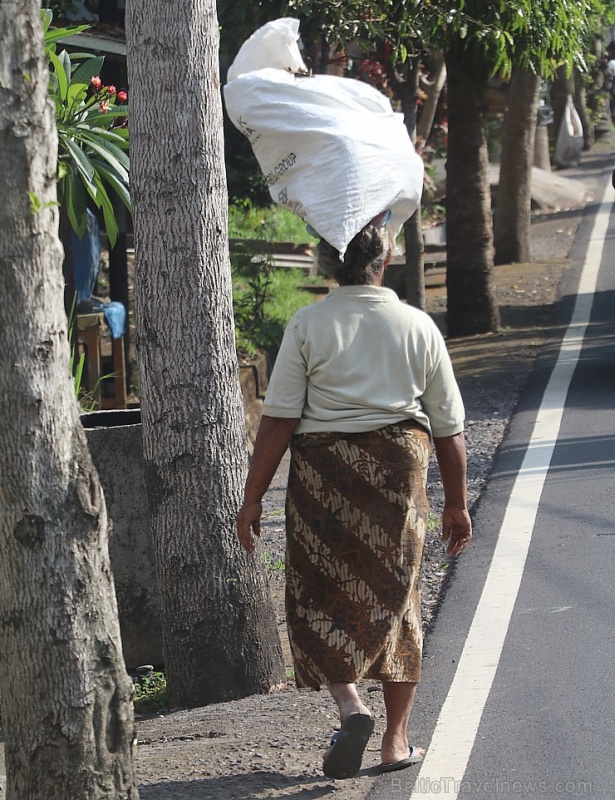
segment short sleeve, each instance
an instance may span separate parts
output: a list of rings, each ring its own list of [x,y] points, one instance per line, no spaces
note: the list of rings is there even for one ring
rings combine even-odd
[[[459,388],[455,378],[451,360],[441,334],[434,325],[434,338],[432,346],[433,358],[433,366],[426,378],[426,387],[421,399],[423,408],[429,419],[433,435],[437,437],[445,437],[452,436],[464,430],[465,411]]]
[[[263,406],[263,414],[272,417],[295,418],[301,417],[305,405],[307,388],[306,362],[303,353],[303,345],[301,339],[299,319],[295,316],[290,322],[285,331],[268,386]]]

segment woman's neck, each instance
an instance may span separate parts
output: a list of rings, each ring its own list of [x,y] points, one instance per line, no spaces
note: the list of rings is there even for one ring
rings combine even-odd
[[[384,268],[374,275],[372,280],[368,282],[359,283],[351,282],[347,280],[340,276],[337,281],[340,286],[374,286],[379,287],[383,285]]]

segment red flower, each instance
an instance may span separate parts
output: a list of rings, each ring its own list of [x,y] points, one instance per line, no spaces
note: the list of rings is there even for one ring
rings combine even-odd
[[[109,111],[110,107],[108,100],[103,102],[99,104],[99,109],[101,113],[105,113]]]
[[[91,76],[91,84],[94,89],[100,89],[102,85],[101,77],[97,76],[93,76],[92,78]]]
[[[114,95],[116,92],[116,88],[114,85],[111,85],[107,86],[107,91],[109,95]]]
[[[127,92],[123,90],[122,90],[117,93],[117,99],[121,102],[123,103],[127,101],[128,97]]]

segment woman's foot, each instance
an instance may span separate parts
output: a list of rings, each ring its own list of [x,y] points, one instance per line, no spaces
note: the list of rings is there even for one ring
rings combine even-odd
[[[413,759],[412,763],[416,763],[424,756],[425,752],[422,748],[414,747],[411,749],[405,736],[397,735],[392,735],[385,733],[383,737],[381,749],[381,767],[395,765],[409,759]],[[404,765],[409,766],[411,762],[409,762]]]
[[[425,751],[421,748],[416,748],[410,745],[409,754],[406,758],[393,762],[380,763],[379,770],[382,773],[388,773],[405,769],[422,761],[425,754]]]
[[[364,752],[374,727],[374,720],[370,714],[358,713],[354,712],[348,715],[342,724],[341,728],[334,736],[331,741],[331,746],[326,752],[323,759],[323,770],[326,777],[341,779],[353,777],[360,769]]]
[[[335,683],[328,686],[330,692],[338,707],[340,718],[340,724],[343,725],[347,718],[352,714],[371,715],[371,712],[362,701],[359,695],[355,684],[349,683]]]

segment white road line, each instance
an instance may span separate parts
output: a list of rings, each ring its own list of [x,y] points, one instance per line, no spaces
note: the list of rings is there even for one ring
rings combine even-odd
[[[579,357],[589,321],[613,199],[610,181],[604,192],[591,234],[572,319],[564,337],[556,364],[546,389],[523,462],[513,487],[483,591],[452,683],[438,719],[432,739],[418,775],[410,798],[439,800],[458,797],[484,709],[497,669],[523,573],[541,496],[561,424],[566,397]]]

